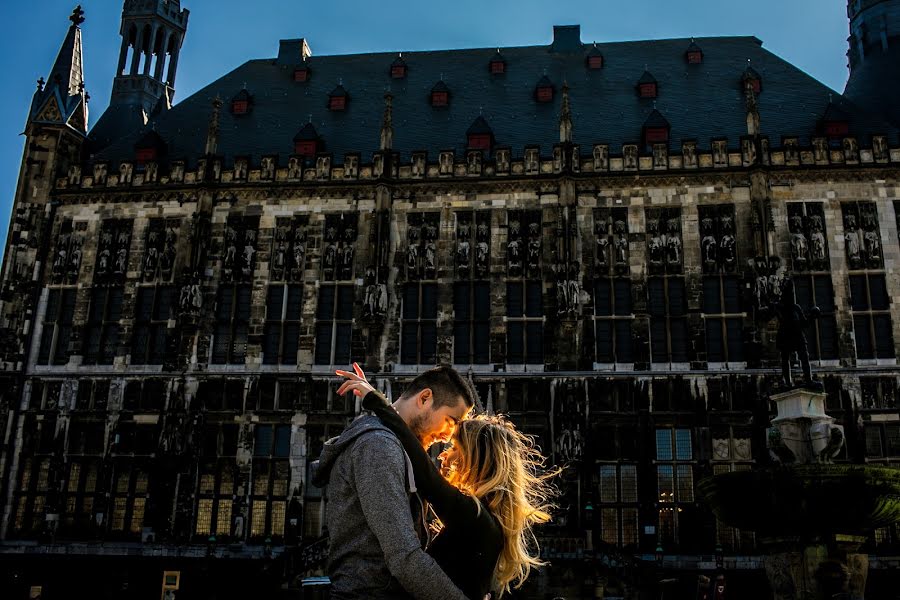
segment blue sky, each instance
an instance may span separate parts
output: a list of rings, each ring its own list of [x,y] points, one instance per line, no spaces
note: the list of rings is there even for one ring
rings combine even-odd
[[[845,0],[632,0],[625,2],[606,0],[451,0],[412,0],[311,2],[307,0],[182,0],[182,5],[191,11],[188,31],[179,62],[176,102],[251,58],[275,57],[279,39],[305,37],[315,55],[366,52],[545,44],[551,41],[553,25],[580,24],[583,41],[615,41],[696,36],[756,35],[765,47],[840,92],[847,80],[846,49],[848,30]],[[4,92],[0,97],[0,109],[5,116],[0,126],[0,250],[4,245],[24,144],[22,132],[37,78],[48,74],[70,22],[66,19],[76,4],[71,0],[41,0],[32,2],[3,3],[6,31],[0,38],[0,58],[4,75]],[[93,125],[107,105],[118,56],[122,0],[81,0],[87,19],[83,26],[86,86],[92,97],[89,122]]]

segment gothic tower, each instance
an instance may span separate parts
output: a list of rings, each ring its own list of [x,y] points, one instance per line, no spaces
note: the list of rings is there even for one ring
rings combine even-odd
[[[862,108],[884,115],[895,124],[900,124],[900,104],[896,101],[900,90],[900,0],[848,0],[848,16],[850,20],[850,30],[848,55],[850,76],[844,92],[847,97]]]
[[[120,28],[121,46],[109,107],[92,131],[93,150],[101,149],[118,136],[146,124],[155,112],[168,110],[173,102],[179,55],[188,24],[189,10],[180,8],[180,0],[125,0]]]

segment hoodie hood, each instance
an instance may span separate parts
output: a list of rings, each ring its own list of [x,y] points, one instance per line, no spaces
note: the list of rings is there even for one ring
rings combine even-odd
[[[314,486],[324,488],[328,483],[332,469],[339,456],[359,438],[364,435],[378,431],[387,433],[392,437],[396,437],[378,418],[371,414],[364,414],[357,418],[339,435],[326,441],[321,456],[312,464],[312,476],[311,481]],[[407,464],[407,474],[410,493],[417,492],[409,458],[404,451]]]

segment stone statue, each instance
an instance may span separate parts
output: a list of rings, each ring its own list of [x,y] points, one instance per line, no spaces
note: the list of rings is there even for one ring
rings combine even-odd
[[[713,220],[708,217],[701,220],[701,230],[703,234],[701,241],[702,258],[704,267],[708,272],[714,271],[717,265],[717,257],[718,243],[714,235]]]
[[[596,242],[597,248],[597,266],[602,269],[605,269],[608,265],[608,256],[609,238],[604,234],[598,237]]]
[[[650,235],[648,242],[648,257],[650,264],[656,267],[661,267],[663,263],[663,240],[659,233],[659,224],[658,220],[653,219],[648,221],[647,228]]]
[[[678,224],[678,219],[670,219],[667,224],[668,228],[668,234],[666,244],[667,261],[670,266],[681,266],[681,261],[682,243],[679,235]]]
[[[877,222],[874,215],[868,212],[864,212],[862,216],[864,250],[866,255],[866,259],[870,267],[876,267],[880,265],[881,258],[880,243],[880,239],[877,230]]]
[[[859,232],[857,228],[855,215],[846,215],[845,230],[845,239],[847,256],[849,261],[853,267],[858,267],[862,264],[861,249],[861,242]]]
[[[487,242],[482,240],[476,243],[476,268],[479,274],[482,275],[488,271],[489,249]]]
[[[827,256],[826,247],[826,242],[823,230],[824,229],[821,216],[815,215],[810,218],[810,253],[813,263],[817,266],[823,266],[826,261]]]
[[[425,268],[427,273],[433,275],[436,268],[436,246],[433,240],[426,241],[425,250]]]
[[[780,300],[773,308],[779,324],[776,341],[776,345],[781,354],[782,376],[785,387],[789,389],[794,387],[791,371],[791,360],[795,352],[799,358],[804,379],[803,386],[809,389],[819,390],[823,389],[822,383],[815,381],[812,377],[805,330],[811,321],[819,317],[820,311],[817,306],[805,311],[797,304],[795,288],[792,279],[784,278],[781,288]]]

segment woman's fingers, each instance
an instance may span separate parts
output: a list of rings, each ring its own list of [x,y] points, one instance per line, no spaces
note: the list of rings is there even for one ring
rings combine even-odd
[[[358,363],[354,362],[352,365],[353,368],[355,373],[363,380],[367,380],[367,379],[364,372],[358,364]]]

